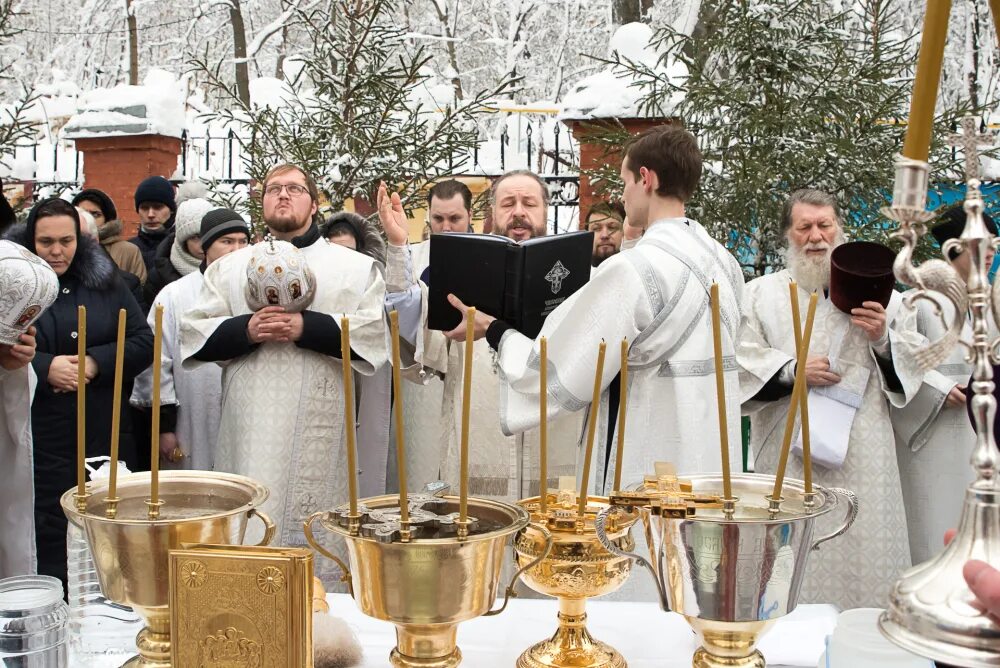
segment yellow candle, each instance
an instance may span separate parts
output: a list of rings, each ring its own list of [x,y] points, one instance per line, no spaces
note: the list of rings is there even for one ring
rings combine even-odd
[[[356,441],[356,432],[353,378],[351,363],[349,321],[348,317],[342,317],[341,322],[341,346],[345,409],[344,413],[348,464],[348,479],[350,515],[353,517],[357,516],[358,497],[357,484]]]
[[[774,487],[772,495],[772,499],[776,501],[780,499],[783,482],[799,400],[804,396],[804,392],[806,357],[804,352],[808,350],[811,337],[816,305],[819,298],[815,292],[811,295],[807,315],[805,329],[802,339],[802,343],[798,351],[795,380],[790,403]]]
[[[124,308],[119,311],[114,379],[112,414],[111,445],[111,469],[109,482],[108,495],[109,500],[116,501],[117,471],[117,464],[119,456],[121,397],[123,378],[123,365],[126,319],[126,312]]]
[[[403,399],[400,375],[401,369],[399,336],[398,313],[395,309],[389,313],[390,322],[392,351],[392,375],[394,394],[394,407],[396,426],[396,452],[398,476],[400,515],[402,523],[409,523],[404,431],[403,408]]]
[[[928,0],[923,27],[906,134],[902,153],[905,157],[922,161],[928,160],[934,115],[951,6],[951,0]],[[991,0],[991,5],[995,4],[997,0]]]
[[[600,344],[595,374],[595,378],[588,424],[588,432],[583,471],[578,502],[578,519],[583,519],[585,513],[588,497],[587,491],[589,483],[590,471],[596,431],[597,414],[599,410],[604,361],[606,350],[606,344],[603,340]]]
[[[547,469],[547,337],[540,337],[540,386],[539,390],[540,396],[539,402],[540,420],[540,479],[539,490],[540,502],[539,511],[544,515],[547,511],[547,482],[548,478]]]
[[[721,319],[719,286],[714,281],[710,290],[715,372],[717,394],[718,422],[720,434],[720,440],[724,498],[732,500],[731,478],[728,433],[728,423],[726,411],[723,359],[721,336]]]
[[[628,369],[627,362],[629,345],[627,339],[622,339],[621,346],[620,379],[617,446],[616,451],[614,484],[613,490],[618,492],[621,488],[621,482],[625,429],[628,376]]]
[[[808,402],[808,386],[804,386],[802,390],[803,396],[798,399],[800,409],[805,493],[812,493],[812,478]],[[792,281],[789,286],[796,348],[796,357],[798,357],[801,346],[801,325],[798,298],[798,285]],[[806,351],[806,358],[808,361],[808,351]]]
[[[80,304],[78,311],[77,343],[78,371],[77,404],[77,472],[78,488],[77,493],[80,498],[84,497],[86,493],[86,477],[85,468],[86,446],[85,411],[86,379],[86,307]]]
[[[152,375],[152,391],[151,446],[151,476],[150,515],[154,517],[158,514],[159,475],[159,438],[160,416],[160,393],[162,362],[161,358],[162,344],[162,334],[163,304],[155,304],[155,318]]]
[[[460,522],[465,523],[467,519],[468,491],[468,454],[471,401],[471,391],[474,327],[476,309],[470,306],[466,315],[466,331],[462,404],[462,415],[460,457]]]

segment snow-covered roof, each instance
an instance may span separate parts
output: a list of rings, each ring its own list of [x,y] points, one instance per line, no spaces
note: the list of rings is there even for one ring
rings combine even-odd
[[[149,70],[142,84],[137,86],[121,85],[108,89],[94,89],[83,94],[80,99],[79,112],[69,120],[65,128],[66,136],[70,138],[151,134],[180,137],[185,129],[185,113],[184,102],[186,95],[181,82],[169,72],[155,68]]]
[[[636,85],[636,77],[626,67],[609,65],[602,70],[582,80],[563,98],[559,118],[563,120],[581,120],[611,118],[633,118],[642,116],[639,111],[639,103],[647,93],[647,89]],[[616,53],[623,59],[644,65],[667,76],[676,84],[682,83],[688,72],[682,63],[675,62],[660,64],[660,55],[651,44],[653,32],[649,25],[642,23],[629,23],[618,28],[609,43],[609,58],[613,58]],[[667,113],[681,101],[680,93],[661,103],[662,111]]]

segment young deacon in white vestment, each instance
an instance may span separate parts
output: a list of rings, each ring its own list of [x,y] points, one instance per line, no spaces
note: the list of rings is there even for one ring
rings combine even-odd
[[[263,483],[271,492],[265,508],[278,525],[277,545],[304,545],[303,522],[312,512],[334,508],[348,500],[344,427],[340,317],[350,317],[351,362],[356,371],[369,376],[387,361],[387,338],[383,306],[385,286],[373,259],[322,239],[314,220],[318,203],[316,184],[298,166],[282,165],[271,170],[263,182],[263,219],[272,235],[299,247],[315,277],[316,291],[310,306],[300,313],[288,313],[274,305],[252,312],[246,300],[247,268],[253,246],[233,253],[208,267],[198,305],[182,323],[181,340],[185,368],[209,362],[223,365],[222,411],[215,469],[246,475]],[[321,559],[316,565],[328,587],[341,587],[331,561]],[[344,554],[342,541],[330,541],[329,548]]]
[[[443,378],[442,410],[440,414],[441,440],[417,440],[407,434],[408,451],[422,461],[423,470],[439,469],[441,478],[456,487],[459,479],[459,447],[464,346],[452,344],[442,332],[426,329],[426,283],[417,272],[411,249],[407,246],[406,219],[397,195],[390,197],[380,189],[380,217],[389,239],[387,281],[390,292],[386,302],[400,311],[401,335],[413,348],[414,361],[422,365],[426,374],[437,373]],[[474,345],[469,467],[469,494],[511,502],[538,493],[538,430],[519,430],[523,433],[502,432],[498,411],[501,401],[501,380],[494,353],[484,340]],[[546,234],[547,188],[537,175],[524,171],[507,173],[494,184],[493,220],[496,233],[520,241]],[[550,487],[563,475],[572,474],[582,425],[581,416],[569,415],[556,420],[550,426],[548,435]],[[404,401],[409,402],[409,385],[404,386]]]
[[[192,370],[185,370],[181,364],[180,332],[182,318],[198,306],[206,268],[224,256],[247,246],[250,236],[249,226],[235,210],[214,208],[205,213],[200,222],[200,244],[205,257],[202,268],[166,285],[157,295],[146,319],[152,329],[155,325],[156,303],[164,306],[163,316],[160,435],[161,466],[166,469],[212,470],[221,416],[222,369],[216,365],[202,365]],[[133,406],[149,408],[152,402],[152,367],[136,377],[130,402]]]
[[[948,529],[958,524],[967,485],[974,480],[974,472],[969,462],[975,442],[975,431],[967,413],[965,389],[972,374],[972,365],[966,360],[967,348],[957,345],[943,362],[925,375],[919,391],[911,402],[902,408],[892,407],[891,414],[896,437],[897,453],[907,520],[911,557],[914,564],[922,563],[942,551],[941,535]],[[944,322],[951,323],[955,309],[948,299],[940,298],[944,320],[935,313],[935,307],[925,299],[916,301],[918,330],[931,341],[939,339],[945,332]],[[939,244],[959,236],[965,228],[966,213],[960,204],[943,214],[943,221],[931,230]],[[965,276],[969,270],[969,254],[954,256],[955,267]],[[960,340],[972,342],[971,322],[966,319]],[[990,233],[996,234],[995,223],[989,215],[983,216]],[[992,263],[993,252],[991,247],[987,252],[987,267]]]
[[[751,445],[757,473],[775,473],[793,381],[796,354],[788,283],[797,281],[800,309],[804,312],[811,291],[820,291],[806,371],[809,395],[812,452],[816,454],[822,441],[845,456],[840,467],[813,465],[813,481],[822,486],[847,488],[858,495],[861,505],[855,524],[846,534],[824,545],[810,560],[800,602],[834,603],[843,609],[858,607],[884,607],[891,584],[910,563],[907,530],[888,405],[905,405],[918,390],[923,376],[907,352],[924,341],[916,331],[913,312],[901,308],[902,297],[894,291],[887,309],[870,300],[849,315],[838,310],[824,294],[830,279],[830,253],[845,240],[834,197],[817,190],[794,192],[786,203],[783,224],[789,244],[787,268],[758,278],[747,284],[744,306],[745,321],[738,354],[744,414],[751,415]],[[786,475],[801,480],[803,473],[801,457],[790,456]],[[816,531],[822,534],[843,518],[839,510],[821,519]]]
[[[646,230],[635,246],[604,261],[591,280],[549,315],[539,335],[548,338],[548,402],[550,418],[583,410],[591,401],[599,345],[602,340],[609,346],[602,380],[602,413],[596,443],[608,444],[608,389],[621,368],[620,341],[628,339],[627,423],[622,482],[628,484],[653,471],[654,461],[672,461],[684,474],[721,470],[709,293],[713,281],[720,283],[723,349],[731,462],[739,462],[739,401],[735,349],[739,328],[743,278],[737,261],[696,222],[685,216],[685,203],[695,190],[701,174],[701,156],[692,134],[670,125],[644,131],[627,146],[620,173],[624,182],[624,203],[629,225]],[[476,312],[476,337],[485,337],[498,352],[501,374],[500,422],[505,433],[516,433],[538,426],[539,344],[490,316]],[[606,495],[614,481],[615,463],[604,447],[595,447],[589,490]],[[465,339],[463,325],[448,334],[455,340]],[[452,296],[452,303],[464,313],[467,308]]]

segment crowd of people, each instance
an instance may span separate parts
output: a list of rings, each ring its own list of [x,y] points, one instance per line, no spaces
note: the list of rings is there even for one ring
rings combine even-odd
[[[372,219],[345,211],[322,217],[315,179],[296,165],[280,164],[261,180],[261,219],[270,243],[287,242],[307,266],[311,301],[303,308],[250,307],[247,272],[257,247],[244,217],[155,175],[134,191],[139,234],[125,241],[114,201],[100,190],[84,189],[72,201],[44,199],[0,241],[0,285],[15,298],[0,293],[0,328],[16,323],[20,330],[0,343],[0,460],[17,483],[0,492],[0,577],[32,570],[66,579],[65,520],[58,497],[75,484],[76,400],[82,364],[87,389],[87,456],[108,455],[113,401],[122,402],[121,453],[131,470],[149,469],[154,304],[164,308],[159,440],[162,465],[250,475],[271,489],[267,510],[277,523],[276,544],[304,545],[303,520],[348,499],[341,317],[350,321],[350,361],[357,383],[358,472],[362,497],[396,491],[396,460],[388,455],[394,430],[405,429],[409,489],[439,480],[457,484],[465,325],[444,333],[427,327],[430,242],[409,243],[410,225],[398,195],[381,185]],[[829,300],[831,253],[846,240],[836,198],[815,189],[790,193],[781,223],[788,245],[784,267],[746,283],[739,262],[685,211],[701,177],[701,156],[691,133],[667,125],[642,132],[622,149],[623,202],[591,207],[584,224],[594,234],[591,281],[549,315],[539,336],[531,339],[489,313],[475,313],[469,493],[510,502],[556,486],[560,476],[581,476],[587,410],[597,410],[598,431],[588,484],[591,494],[609,494],[615,478],[618,405],[624,396],[628,418],[621,480],[633,482],[665,460],[683,472],[714,472],[722,468],[709,297],[712,282],[719,285],[730,460],[742,462],[740,416],[751,415],[749,470],[774,471],[797,368],[788,284],[795,281],[803,313],[813,292],[820,296],[805,374],[816,428],[841,458],[814,466],[817,484],[854,490],[862,502],[854,528],[812,556],[801,600],[834,603],[842,607],[885,606],[889,589],[904,569],[933,555],[959,516],[975,436],[964,407],[971,368],[958,350],[934,371],[920,371],[913,352],[940,333],[937,315],[907,306],[895,291],[887,306],[868,299],[846,314]],[[522,169],[494,180],[489,214],[493,233],[520,241],[547,234],[548,187],[538,175]],[[472,193],[459,180],[436,182],[427,193],[428,232],[472,232]],[[539,481],[539,338],[547,338],[548,480]],[[391,392],[387,312],[398,311],[405,383],[400,397]],[[981,564],[971,564],[966,575],[985,603],[1000,608],[1000,575]],[[39,313],[14,311],[49,270],[58,286]],[[118,310],[126,312],[123,394],[113,396]],[[590,406],[599,343],[628,341],[625,360],[615,344],[607,348],[599,406]],[[45,263],[31,265],[33,279],[18,282],[26,270],[5,262],[4,243]],[[939,241],[959,236],[965,213],[955,208],[934,231]],[[77,356],[77,307],[87,306],[86,356]],[[334,589],[337,579],[320,559],[316,568]],[[393,422],[392,401],[403,401],[403,424]],[[789,475],[802,476],[802,458],[791,458]],[[452,296],[450,303],[464,315],[468,307]]]

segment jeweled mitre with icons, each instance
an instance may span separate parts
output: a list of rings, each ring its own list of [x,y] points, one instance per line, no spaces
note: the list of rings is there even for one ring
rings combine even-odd
[[[18,339],[55,300],[58,294],[58,279],[55,273],[47,263],[23,247],[12,242],[0,240],[0,344],[12,345],[18,343]]]
[[[270,237],[253,246],[247,268],[246,300],[253,312],[268,306],[280,306],[289,312],[299,312],[307,308],[314,296],[316,281],[303,253],[289,242],[277,240]]]

